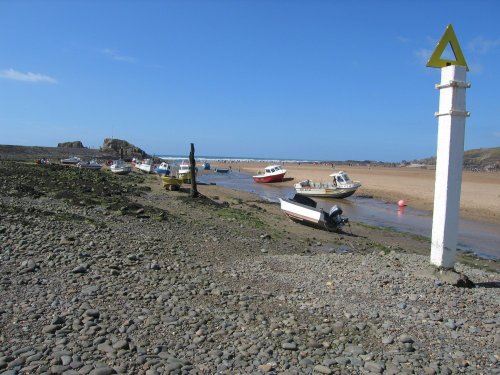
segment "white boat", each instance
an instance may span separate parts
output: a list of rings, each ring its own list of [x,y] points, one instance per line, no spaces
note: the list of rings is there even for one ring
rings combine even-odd
[[[75,165],[81,162],[82,161],[79,157],[74,156],[64,159],[62,159],[60,160],[61,164],[68,164]]]
[[[278,182],[283,180],[284,176],[285,175],[287,171],[280,166],[278,165],[273,165],[265,167],[264,172],[263,174],[259,173],[258,175],[252,176],[255,182],[262,183]]]
[[[153,159],[145,159],[143,160],[142,160],[138,166],[139,169],[144,172],[149,173],[153,173],[154,169]],[[137,164],[136,165],[137,167]]]
[[[84,162],[86,161],[82,161],[77,164],[78,168],[84,169],[99,170],[102,168],[102,165],[95,160]]]
[[[342,218],[342,210],[340,206],[336,205],[332,206],[328,212],[317,208],[317,203],[312,199],[308,197],[297,194],[291,199],[283,199],[279,198],[280,202],[281,208],[289,218],[297,222],[320,227],[332,231],[338,230],[348,222],[348,218]]]
[[[191,179],[191,165],[185,162],[182,162],[179,166],[178,173],[177,177],[186,183],[190,183]],[[195,175],[197,171],[197,168],[195,168]]]
[[[114,160],[111,165],[109,170],[113,173],[122,175],[127,174],[131,172],[131,167],[128,165],[122,160]]]
[[[317,197],[340,198],[350,197],[362,184],[358,181],[352,181],[345,171],[340,171],[329,175],[332,179],[332,181],[327,183],[320,182],[316,182],[309,180],[302,181],[295,184],[294,187],[297,193],[308,196]]]

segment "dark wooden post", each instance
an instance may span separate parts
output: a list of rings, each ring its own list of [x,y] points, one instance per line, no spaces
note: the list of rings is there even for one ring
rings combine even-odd
[[[196,180],[196,166],[194,154],[195,151],[193,142],[192,144],[191,142],[191,148],[189,157],[190,163],[190,168],[191,188],[191,197],[196,198],[194,197],[198,197],[198,194]]]

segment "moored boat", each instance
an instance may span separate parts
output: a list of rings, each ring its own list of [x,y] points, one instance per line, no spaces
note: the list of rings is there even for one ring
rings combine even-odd
[[[146,173],[153,173],[154,169],[153,159],[145,159],[143,160],[142,160],[138,166],[138,168],[142,171]],[[137,167],[137,164],[136,165]]]
[[[303,195],[314,197],[337,198],[345,198],[351,196],[362,184],[358,181],[352,181],[345,171],[340,171],[329,175],[332,179],[332,181],[327,183],[317,182],[307,180],[296,183],[294,186],[296,193]]]
[[[252,176],[255,182],[262,183],[279,182],[283,180],[285,173],[286,175],[286,170],[281,167],[282,166],[277,165],[274,165],[265,167],[264,174],[258,173],[257,175],[253,176]]]
[[[91,160],[89,161],[82,161],[77,164],[78,168],[84,169],[99,170],[102,168],[102,165],[95,160]]]
[[[227,168],[215,168],[215,172],[218,173],[228,173],[229,171],[229,169]]]
[[[154,169],[154,172],[161,175],[162,174],[167,176],[170,175],[170,167],[168,163],[164,162],[161,163],[161,164]]]
[[[115,174],[125,175],[131,172],[131,167],[128,165],[122,160],[114,160],[110,166],[110,171]]]
[[[166,188],[164,189],[173,190],[179,190],[180,187],[182,183],[182,180],[178,178],[171,176],[163,176],[162,178],[163,186]]]
[[[297,194],[291,199],[285,199],[279,198],[281,208],[289,218],[294,221],[323,228],[332,231],[340,230],[348,221],[348,219],[341,216],[343,212],[340,206],[336,205],[332,206],[328,212],[317,208],[317,203],[312,199],[308,197]]]
[[[191,166],[185,162],[183,162],[179,165],[178,174],[178,178],[182,180],[182,181],[186,183],[190,183],[191,181]],[[195,167],[195,175],[197,171],[197,170]]]
[[[78,157],[74,156],[64,159],[62,159],[60,160],[61,164],[75,165],[83,161],[82,160],[82,159]]]

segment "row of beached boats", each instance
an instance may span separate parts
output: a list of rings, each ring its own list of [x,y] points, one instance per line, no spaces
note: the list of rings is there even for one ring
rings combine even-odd
[[[331,180],[327,182],[319,182],[307,179],[294,184],[296,195],[292,198],[279,198],[281,210],[292,220],[306,224],[321,227],[328,230],[340,230],[349,220],[342,217],[343,211],[339,205],[333,205],[328,212],[318,207],[317,202],[310,197],[331,198],[345,198],[351,196],[362,184],[358,181],[352,181],[346,172],[341,171],[330,174]],[[191,183],[191,166],[184,161],[179,165],[177,176],[171,175],[171,166],[165,162],[155,165],[152,159],[137,160],[133,158],[132,165],[144,173],[158,173],[166,190],[179,190],[182,183]],[[264,168],[263,174],[259,171],[257,175],[252,176],[255,183],[270,183],[283,181],[287,171],[279,165],[271,165]],[[61,160],[62,164],[74,165],[83,169],[101,169],[102,165],[95,160],[84,161],[76,156]],[[121,160],[114,160],[109,166],[110,172],[117,174],[124,175],[132,172],[132,167]],[[228,173],[231,169],[223,168],[215,168],[216,173]],[[203,170],[210,170],[210,163],[203,163]]]

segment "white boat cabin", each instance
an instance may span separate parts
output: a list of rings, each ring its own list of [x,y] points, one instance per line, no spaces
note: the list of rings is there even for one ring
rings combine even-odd
[[[353,182],[348,175],[348,174],[343,171],[339,171],[339,172],[328,175],[333,178],[333,183],[334,185],[343,186],[349,185],[350,186],[354,184]]]
[[[265,174],[274,174],[285,171],[278,165],[274,165],[276,166],[269,166],[265,168]]]

